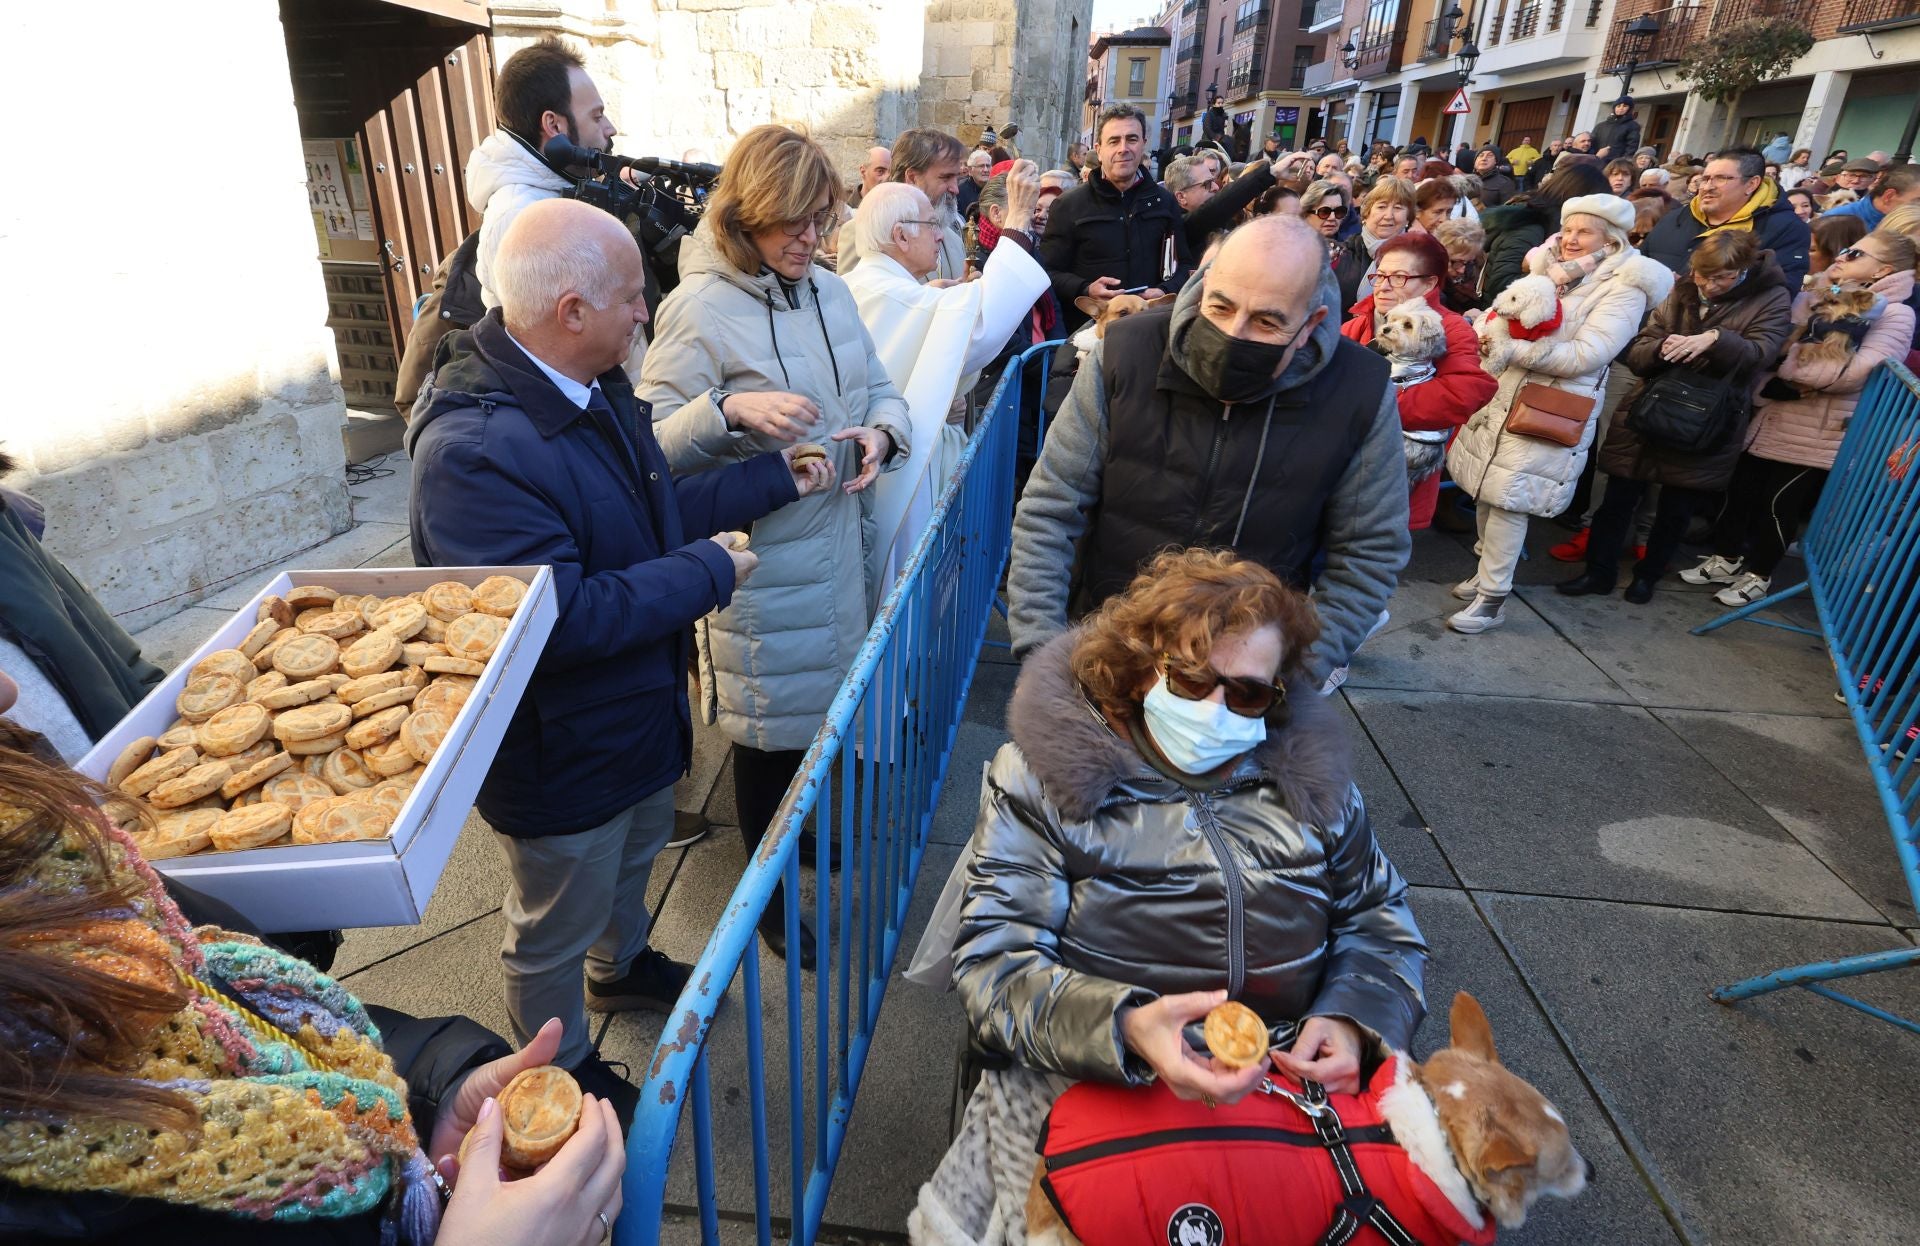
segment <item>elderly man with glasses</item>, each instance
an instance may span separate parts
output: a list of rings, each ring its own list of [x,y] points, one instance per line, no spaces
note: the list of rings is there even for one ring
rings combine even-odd
[[[1788,279],[1790,289],[1799,289],[1809,268],[1810,229],[1781,197],[1777,188],[1764,177],[1765,159],[1757,150],[1746,147],[1723,150],[1707,163],[1695,196],[1672,209],[1649,233],[1642,248],[1644,255],[1661,263],[1678,275],[1690,272],[1690,256],[1701,239],[1720,230],[1751,231],[1763,250],[1770,250]]]

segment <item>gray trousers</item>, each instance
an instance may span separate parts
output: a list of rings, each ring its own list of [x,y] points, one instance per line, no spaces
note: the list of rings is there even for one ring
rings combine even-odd
[[[508,924],[502,950],[505,999],[516,1044],[523,1047],[549,1018],[560,1017],[565,1028],[556,1064],[571,1068],[590,1053],[592,1046],[585,1015],[582,967],[598,982],[617,981],[646,946],[650,924],[645,900],[651,865],[674,827],[674,792],[670,786],[642,800],[601,825],[579,833],[532,839],[499,836],[512,879],[502,908]]]

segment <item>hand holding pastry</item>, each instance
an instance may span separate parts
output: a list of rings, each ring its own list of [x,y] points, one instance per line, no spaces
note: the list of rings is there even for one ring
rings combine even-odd
[[[1202,1018],[1227,999],[1224,990],[1161,997],[1148,1004],[1128,1009],[1121,1014],[1121,1032],[1127,1048],[1146,1062],[1177,1098],[1232,1104],[1250,1092],[1264,1076],[1264,1061],[1236,1069],[1215,1057],[1198,1053],[1188,1046],[1181,1032],[1186,1025]]]
[[[733,563],[736,587],[747,579],[758,564],[758,556],[749,549],[749,534],[735,531],[718,533],[709,538],[725,551]]]
[[[533,1175],[511,1182],[501,1181],[499,1167],[505,1117],[498,1101],[488,1097],[482,1103],[469,1140],[467,1172],[448,1203],[437,1240],[468,1246],[598,1246],[623,1206],[620,1185],[626,1154],[613,1106],[590,1095],[583,1097],[580,1127],[550,1162]]]
[[[834,481],[834,463],[825,448],[815,443],[798,443],[782,452],[794,477],[798,496],[803,498],[827,490]]]

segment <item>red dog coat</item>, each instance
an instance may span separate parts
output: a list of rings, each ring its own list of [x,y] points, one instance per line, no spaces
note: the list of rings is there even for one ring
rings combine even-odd
[[[1328,1240],[1344,1204],[1352,1208],[1328,1149],[1307,1112],[1282,1096],[1259,1093],[1218,1109],[1178,1099],[1161,1084],[1139,1089],[1080,1082],[1061,1096],[1052,1109],[1038,1144],[1048,1168],[1041,1184],[1072,1232],[1087,1246],[1309,1246]],[[1394,1141],[1380,1110],[1380,1097],[1395,1084],[1395,1059],[1377,1070],[1365,1094],[1328,1097],[1366,1190],[1419,1246],[1489,1246],[1496,1233],[1490,1217],[1475,1228]],[[1341,1240],[1364,1246],[1397,1241],[1370,1222]],[[1367,1220],[1363,1207],[1351,1219]]]

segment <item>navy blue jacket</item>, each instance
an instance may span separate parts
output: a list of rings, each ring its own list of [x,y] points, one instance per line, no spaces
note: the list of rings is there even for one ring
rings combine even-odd
[[[549,564],[557,595],[558,619],[478,797],[478,810],[497,831],[524,838],[584,831],[678,780],[691,763],[692,729],[686,693],[687,629],[696,619],[728,603],[735,585],[732,561],[708,535],[741,528],[798,496],[783,457],[773,453],[676,481],[653,435],[649,414],[618,367],[598,379],[624,428],[576,408],[508,337],[496,308],[472,328],[443,338],[407,432],[413,474],[410,519],[414,559],[421,566]]]

